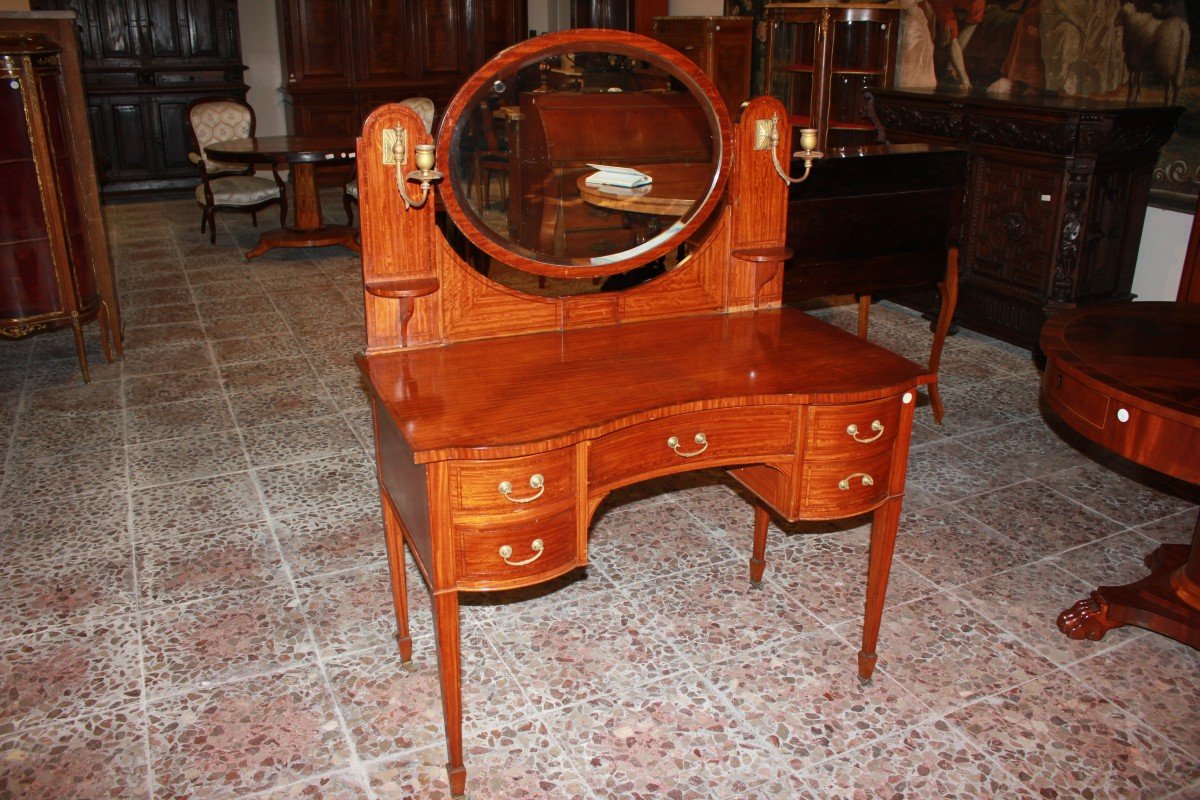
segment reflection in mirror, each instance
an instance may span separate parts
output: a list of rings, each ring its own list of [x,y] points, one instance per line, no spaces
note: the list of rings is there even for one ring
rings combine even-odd
[[[493,75],[467,104],[455,127],[449,155],[449,187],[467,219],[461,242],[472,239],[471,226],[508,251],[543,264],[591,267],[628,259],[630,271],[639,266],[634,257],[669,240],[705,202],[715,183],[721,158],[720,131],[709,100],[691,91],[670,69],[639,59],[636,51],[562,53],[525,63],[509,73]],[[477,251],[471,261],[490,277],[525,292],[559,295],[625,287],[675,266],[674,254],[642,266],[632,275],[616,275],[603,281],[532,275],[516,271]],[[650,178],[645,186],[594,185],[596,169],[591,164],[635,169]]]

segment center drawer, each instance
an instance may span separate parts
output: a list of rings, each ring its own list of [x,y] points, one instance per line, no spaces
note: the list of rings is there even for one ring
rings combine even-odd
[[[690,412],[631,426],[596,439],[591,446],[588,462],[589,491],[593,492],[643,476],[758,460],[772,456],[783,456],[795,452],[797,415],[793,407],[753,407]]]

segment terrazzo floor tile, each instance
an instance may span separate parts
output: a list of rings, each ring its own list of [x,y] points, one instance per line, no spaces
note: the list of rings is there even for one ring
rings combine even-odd
[[[223,365],[219,368],[223,383],[227,390],[235,395],[245,392],[250,392],[316,382],[320,380],[305,357],[288,357],[241,364]]]
[[[1041,678],[951,714],[946,718],[996,757],[1002,766],[1041,796],[1083,796],[1099,800],[1160,797],[1200,777],[1200,760],[1175,747],[1140,722],[1067,675],[1057,674]]]
[[[965,513],[1040,557],[1052,554],[1115,534],[1122,529],[1122,525],[1075,502],[1040,482],[1025,481],[1014,485],[973,497],[961,507]]]
[[[672,645],[665,618],[640,598],[625,600],[614,596],[606,600],[587,601],[543,611],[516,610],[486,628],[506,664],[525,689],[531,707],[540,710],[556,709],[595,697],[628,694],[630,690],[682,672],[690,666]]]
[[[1116,645],[1130,637],[1142,634],[1137,628],[1122,628],[1110,632],[1099,642],[1074,640],[1059,631],[1055,622],[1059,613],[1088,596],[1093,587],[1054,565],[1051,561],[1043,560],[958,588],[953,592],[984,616],[1054,663],[1064,665]]]
[[[955,507],[942,506],[902,514],[897,542],[896,558],[932,582],[946,588],[972,581],[1034,560],[1034,554],[971,518]]]
[[[740,554],[728,542],[728,536],[702,526],[678,504],[669,501],[608,512],[595,523],[590,535],[589,555],[616,583],[625,584],[659,578],[678,571],[728,559]]]
[[[214,367],[203,369],[191,369],[172,373],[170,380],[165,380],[159,375],[133,376],[126,377],[124,381],[124,403],[127,408],[139,406],[179,402],[186,400],[205,401],[217,403],[223,401],[218,371]]]
[[[865,604],[869,536],[867,531],[855,531],[814,536],[794,547],[782,548],[776,553],[768,548],[767,555],[766,580],[786,591],[807,610],[828,626],[850,620],[861,627]],[[897,559],[893,560],[886,596],[886,607],[890,608],[935,593],[938,587]]]
[[[1008,633],[981,616],[972,608],[948,595],[936,595],[887,610],[883,617],[877,650],[879,668],[934,710],[943,711],[960,707],[1053,670],[1053,664]],[[836,630],[849,641],[858,641],[856,627],[846,623]]]
[[[207,396],[200,399],[159,404],[129,407],[125,411],[126,439],[130,445],[175,438],[184,432],[199,436],[234,430],[236,426],[233,417],[224,401],[214,396]]]
[[[949,380],[940,380],[943,406],[948,410],[942,421],[941,428],[946,435],[954,436],[1011,422],[1032,415],[1036,405],[1020,404],[1008,394],[1008,389],[999,381],[954,382]]]
[[[69,455],[29,459],[14,458],[11,467],[0,478],[0,504],[10,506],[29,504],[51,504],[73,497],[125,490],[125,448],[89,449]]]
[[[857,677],[857,649],[838,638],[831,630],[817,628],[815,632],[741,653],[723,662],[698,667],[700,671],[747,724],[782,753],[790,769],[798,771],[868,742],[911,727],[931,714],[925,706],[893,680],[882,673],[868,686],[863,686]]]
[[[141,671],[136,622],[127,616],[92,623],[50,628],[31,635],[0,640],[0,738],[25,733],[33,726],[53,721],[62,721],[90,715],[128,710],[137,706],[142,695]]]
[[[1092,463],[1056,472],[1041,478],[1043,482],[1076,501],[1125,525],[1136,526],[1194,507],[1194,503],[1164,493],[1123,476],[1102,465]]]
[[[549,714],[543,717],[552,734],[559,736],[579,763],[586,765],[589,782],[599,798],[635,798],[668,797],[682,799],[723,797],[779,778],[784,771],[777,752],[714,694],[707,682],[690,671],[671,681],[655,681],[631,695],[617,698],[599,698],[573,707],[560,714]]]
[[[117,381],[102,382],[45,388],[28,393],[24,400],[24,412],[49,417],[53,415],[88,415],[119,409],[121,398],[121,384]]]
[[[994,461],[1030,477],[1037,477],[1068,468],[1090,463],[1089,457],[1066,441],[1054,431],[1040,418],[1032,418],[954,437],[956,441]]]
[[[224,364],[260,361],[267,358],[287,357],[299,354],[299,348],[290,332],[283,331],[274,333],[235,338],[228,338],[212,341],[212,347],[215,360],[218,365]]]
[[[377,507],[357,504],[335,506],[323,506],[297,514],[276,516],[272,521],[284,559],[289,565],[292,575],[301,578],[365,566],[386,563],[386,550],[381,511]]]
[[[1148,635],[1135,638],[1079,664],[1074,673],[1092,691],[1112,701],[1177,745],[1187,750],[1200,760],[1200,712],[1195,703],[1182,700],[1200,696],[1200,652],[1164,636]]]
[[[1136,527],[1137,531],[1161,543],[1169,543],[1190,544],[1198,523],[1198,512],[1194,509],[1188,509]]]
[[[18,456],[23,460],[64,455],[89,450],[118,448],[124,445],[125,429],[121,410],[84,415],[36,414],[32,412],[22,412],[17,419],[12,447]]]
[[[817,620],[804,610],[786,587],[768,579],[756,586],[750,582],[746,562],[740,560],[723,562],[668,576],[654,582],[623,589],[631,599],[653,609],[667,621],[663,631],[673,647],[693,664],[697,665],[727,658],[760,645],[785,641],[819,626]]]
[[[303,612],[312,630],[323,658],[395,643],[396,621],[391,595],[389,571],[385,563],[369,567],[296,580],[296,588]],[[414,639],[432,633],[432,619],[427,592],[410,569],[408,584],[410,634]]]
[[[186,285],[182,286],[167,286],[145,289],[126,291],[121,294],[122,305],[123,309],[172,304],[189,303],[192,299],[191,293]]]
[[[126,539],[98,547],[77,558],[63,557],[53,550],[21,555],[20,559],[0,563],[0,638],[37,632],[56,625],[77,624],[135,611],[137,605],[131,549]]]
[[[311,649],[304,618],[287,587],[275,587],[262,590],[225,594],[182,605],[147,611],[142,617],[141,633],[143,645],[147,696],[151,699],[216,683],[287,669],[306,662]]]
[[[1118,586],[1134,582],[1148,575],[1149,571],[1144,562],[1145,558],[1158,547],[1158,543],[1148,537],[1134,531],[1126,531],[1059,554],[1049,559],[1050,563],[1074,575],[1092,586]]]
[[[268,334],[280,334],[289,331],[281,315],[271,312],[241,315],[206,321],[203,326],[207,335],[214,343],[227,339]],[[227,284],[237,289],[238,284]],[[211,284],[215,286],[222,286],[226,284]]]
[[[243,428],[241,434],[252,466],[256,468],[317,459],[347,453],[361,453],[361,444],[341,415]]]
[[[594,797],[563,746],[549,734],[545,725],[535,720],[528,720],[512,727],[494,726],[484,737],[464,745],[467,774],[467,796],[474,800],[590,800]],[[450,800],[445,766],[446,756],[444,746],[435,746],[399,759],[374,762],[366,766],[372,791],[379,800]]]
[[[374,800],[367,791],[364,779],[355,772],[344,771],[302,781],[254,795],[254,800]]]
[[[244,453],[241,440],[236,431],[220,431],[216,432],[128,445],[129,484],[135,490],[163,484],[187,481],[246,471],[249,465]]]
[[[436,657],[431,646],[416,648],[412,662],[404,664],[393,644],[329,660],[325,665],[329,682],[360,760],[373,760],[444,743],[443,713]],[[482,630],[472,627],[463,631],[462,644],[464,743],[484,737],[493,728],[519,724],[529,713],[525,692],[504,665]]]
[[[81,717],[64,722],[26,729],[11,737],[0,739],[0,796],[28,800],[96,800],[100,798],[115,800],[144,800],[149,792],[145,721],[139,707],[125,710]]]
[[[123,346],[132,350],[151,349],[167,345],[190,343],[205,343],[205,333],[202,325],[197,321],[184,322],[126,328],[123,338]]]
[[[268,510],[274,515],[293,514],[325,506],[356,504],[369,507],[378,505],[379,499],[374,465],[360,452],[351,452],[314,460],[255,470],[255,474],[261,487]]]
[[[972,451],[953,440],[947,439],[912,449],[910,453],[904,504],[905,510],[910,511],[959,499],[1019,482],[1025,477],[1012,469]]]
[[[460,614],[462,619],[481,624],[504,626],[513,615],[523,613],[550,613],[560,605],[588,602],[604,602],[615,594],[620,595],[617,585],[597,566],[593,564],[585,568],[577,569],[550,581],[521,589],[464,594],[460,598]],[[425,592],[424,584],[419,579],[416,583],[409,581],[410,592]],[[408,563],[412,564],[411,556]]]
[[[303,669],[280,674],[260,676],[151,702],[148,707],[150,753],[155,782],[154,799],[169,800],[180,797],[237,796],[347,768],[350,751],[340,733],[331,701],[317,672]]]
[[[196,600],[286,584],[287,580],[274,538],[265,524],[259,524],[200,532],[185,537],[168,537],[140,542],[136,545],[136,564],[140,605],[143,610],[170,605],[178,605]]]
[[[338,414],[339,409],[326,389],[319,382],[301,383],[255,391],[236,392],[230,395],[229,402],[239,426],[248,427],[282,422],[301,421]]]
[[[167,305],[153,306],[123,310],[122,317],[124,324],[132,326],[142,326],[186,322],[193,322],[199,319],[196,306],[190,302]]]
[[[264,521],[263,508],[253,481],[249,474],[234,474],[136,490],[131,494],[134,536],[139,541],[147,541],[153,537],[183,534],[226,527],[235,527]]]
[[[1029,790],[943,720],[936,720],[909,731],[896,733],[884,739],[872,742],[863,748],[805,770],[792,778],[787,796],[803,800],[855,800],[868,797],[891,798],[926,798],[991,800],[996,797],[1011,800],[1034,800],[1039,796]],[[786,796],[781,793],[763,798]]]
[[[10,515],[6,525],[0,529],[0,562],[8,563],[22,561],[54,561],[65,557],[80,558],[97,549],[129,544],[129,501],[126,492],[101,491],[96,493],[47,503],[22,503],[5,506]],[[54,541],[54,548],[44,547],[47,541]]]

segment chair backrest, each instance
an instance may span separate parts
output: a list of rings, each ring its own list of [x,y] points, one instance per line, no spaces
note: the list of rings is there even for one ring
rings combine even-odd
[[[255,116],[251,107],[233,98],[208,98],[195,101],[188,106],[186,117],[190,133],[208,172],[245,171],[246,165],[215,161],[207,157],[206,149],[210,145],[221,142],[255,136]]]
[[[435,105],[431,99],[424,97],[413,97],[401,101],[401,104],[405,105],[411,108],[416,112],[423,122],[428,133],[432,133],[433,122],[435,114]]]

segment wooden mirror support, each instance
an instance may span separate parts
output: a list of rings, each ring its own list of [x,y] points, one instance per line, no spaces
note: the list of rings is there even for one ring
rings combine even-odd
[[[598,504],[613,490],[643,480],[695,469],[723,467],[757,499],[747,518],[749,580],[763,580],[770,513],[789,519],[828,520],[873,513],[859,678],[870,680],[901,504],[917,389],[934,378],[930,370],[795,310],[781,307],[788,189],[772,164],[770,126],[779,126],[778,151],[785,161],[791,145],[784,107],[774,98],[756,98],[743,107],[736,126],[723,122],[714,192],[682,227],[688,253],[661,276],[626,290],[548,298],[524,293],[492,281],[458,255],[434,223],[434,201],[410,209],[401,198],[396,174],[412,202],[421,199],[417,183],[403,178],[414,168],[415,146],[431,142],[419,118],[406,106],[385,105],[370,116],[357,143],[367,348],[357,359],[372,394],[378,472],[402,659],[411,657],[405,578],[406,545],[432,595],[452,794],[461,795],[468,786],[463,757],[459,595],[537,585],[588,564],[589,524]],[[580,31],[546,36],[504,52],[471,80],[475,86],[532,55],[599,49],[646,54],[689,76],[715,119],[726,113],[716,88],[681,55],[643,37],[612,31]],[[578,266],[535,263],[489,238],[471,241],[507,264],[539,273]],[[474,102],[470,92],[449,105],[438,147]],[[619,264],[622,271],[646,264],[680,242],[664,240]],[[453,177],[447,153],[438,152],[438,171]],[[582,266],[585,275],[603,274],[605,265]],[[436,187],[448,207],[454,187]]]

